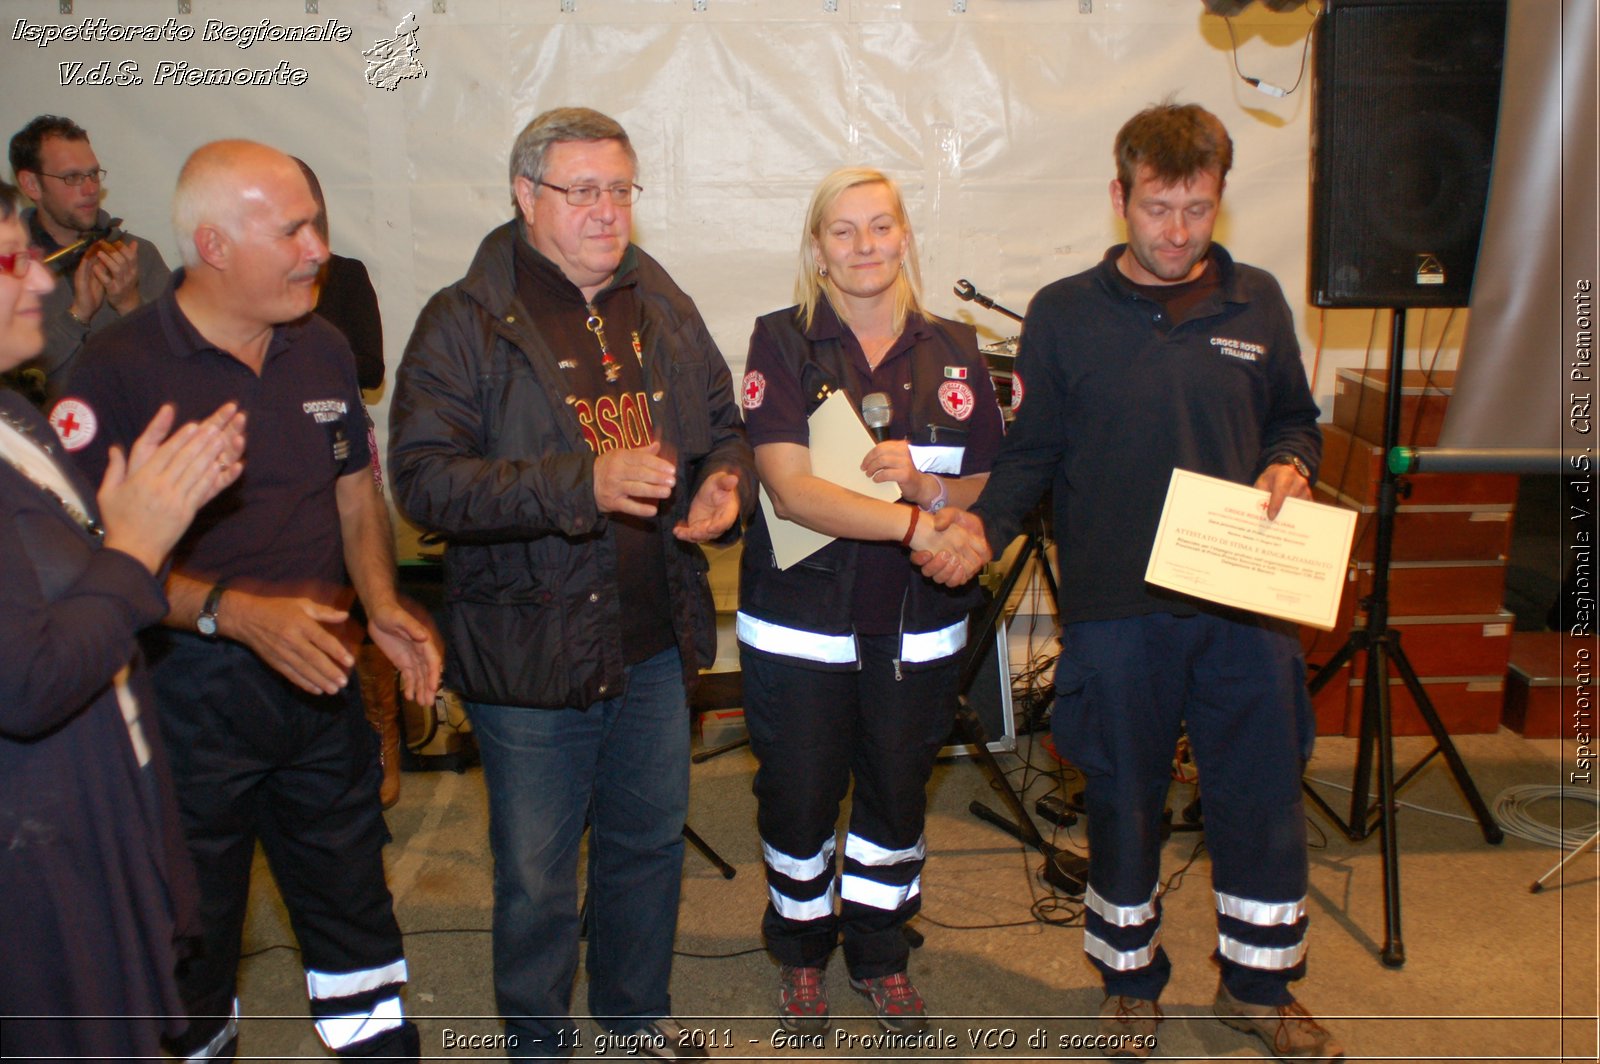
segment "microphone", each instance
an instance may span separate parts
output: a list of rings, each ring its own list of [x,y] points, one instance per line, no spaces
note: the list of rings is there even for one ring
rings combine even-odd
[[[889,395],[883,392],[876,392],[865,395],[861,401],[861,414],[864,422],[878,443],[886,442],[889,437],[888,427],[892,417],[892,404]]]

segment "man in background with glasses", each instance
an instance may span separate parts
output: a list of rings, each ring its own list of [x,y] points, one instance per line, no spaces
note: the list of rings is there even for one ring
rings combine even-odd
[[[435,295],[422,310],[398,370],[392,404],[389,461],[396,502],[415,523],[445,540],[447,682],[465,698],[483,760],[494,861],[493,965],[496,996],[510,1056],[563,1057],[591,1049],[568,1014],[578,959],[578,853],[588,827],[588,1009],[618,1049],[629,1055],[700,1060],[696,1040],[672,1019],[668,989],[679,898],[689,767],[688,688],[715,652],[714,613],[699,543],[732,538],[755,501],[753,463],[726,365],[694,304],[656,261],[630,244],[637,160],[626,133],[616,121],[586,108],[563,108],[541,114],[521,132],[511,152],[510,179],[515,218],[488,233],[463,279]]]
[[[31,239],[49,259],[77,244],[79,249],[61,254],[49,264],[62,281],[44,299],[46,346],[34,365],[45,374],[48,397],[57,398],[89,335],[163,293],[171,274],[154,242],[134,238],[116,227],[116,221],[101,206],[106,171],[101,167],[85,130],[68,118],[41,114],[12,137],[8,153],[17,185],[36,206],[22,212]]]

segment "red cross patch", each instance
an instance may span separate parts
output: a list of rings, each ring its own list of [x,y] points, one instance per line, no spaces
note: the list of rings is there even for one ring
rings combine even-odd
[[[743,380],[741,391],[743,407],[748,410],[753,410],[759,408],[764,400],[766,385],[766,379],[761,372],[752,370],[746,373]]]
[[[1013,372],[1010,407],[1013,412],[1019,410],[1024,398],[1024,384],[1020,373]]]
[[[78,399],[68,398],[58,402],[49,416],[49,420],[67,451],[75,452],[88,445],[95,437],[98,426],[97,417],[87,404]]]
[[[958,420],[965,420],[970,417],[973,411],[975,400],[974,394],[970,386],[964,382],[947,380],[940,385],[937,395],[945,411]]]

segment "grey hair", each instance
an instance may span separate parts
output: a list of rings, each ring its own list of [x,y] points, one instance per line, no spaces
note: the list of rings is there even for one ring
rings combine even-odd
[[[544,173],[549,148],[557,142],[614,140],[620,143],[633,166],[637,169],[637,156],[623,127],[612,118],[592,109],[579,107],[565,107],[545,111],[529,122],[516,139],[510,156],[509,175],[512,188],[512,207],[518,209],[515,193],[515,180],[521,176],[534,184],[536,195]]]
[[[202,226],[212,226],[236,239],[252,208],[241,197],[242,176],[277,166],[297,178],[302,175],[293,158],[272,147],[248,140],[231,139],[211,142],[196,149],[188,158],[180,170],[172,203],[172,223],[184,265],[191,268],[200,266],[203,260],[195,241],[195,235]]]
[[[236,217],[237,209],[223,182],[215,144],[207,144],[193,152],[180,170],[171,206],[173,228],[183,265],[192,269],[200,266],[203,261],[195,243],[195,234],[202,225],[211,224],[232,235],[237,231]]]

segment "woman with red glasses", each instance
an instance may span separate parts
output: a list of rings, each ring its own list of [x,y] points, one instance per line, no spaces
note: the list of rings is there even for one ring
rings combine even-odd
[[[0,927],[0,1004],[7,1057],[159,1058],[161,1037],[187,1026],[173,978],[178,942],[196,929],[191,878],[135,633],[160,620],[167,610],[160,577],[168,553],[199,507],[236,479],[242,469],[243,417],[226,405],[205,422],[173,429],[173,410],[164,407],[126,456],[115,453],[98,493],[78,477],[44,418],[17,393],[0,389],[0,820],[0,895],[8,909]],[[0,374],[36,356],[44,344],[41,297],[53,287],[16,212],[16,189],[0,181]]]

